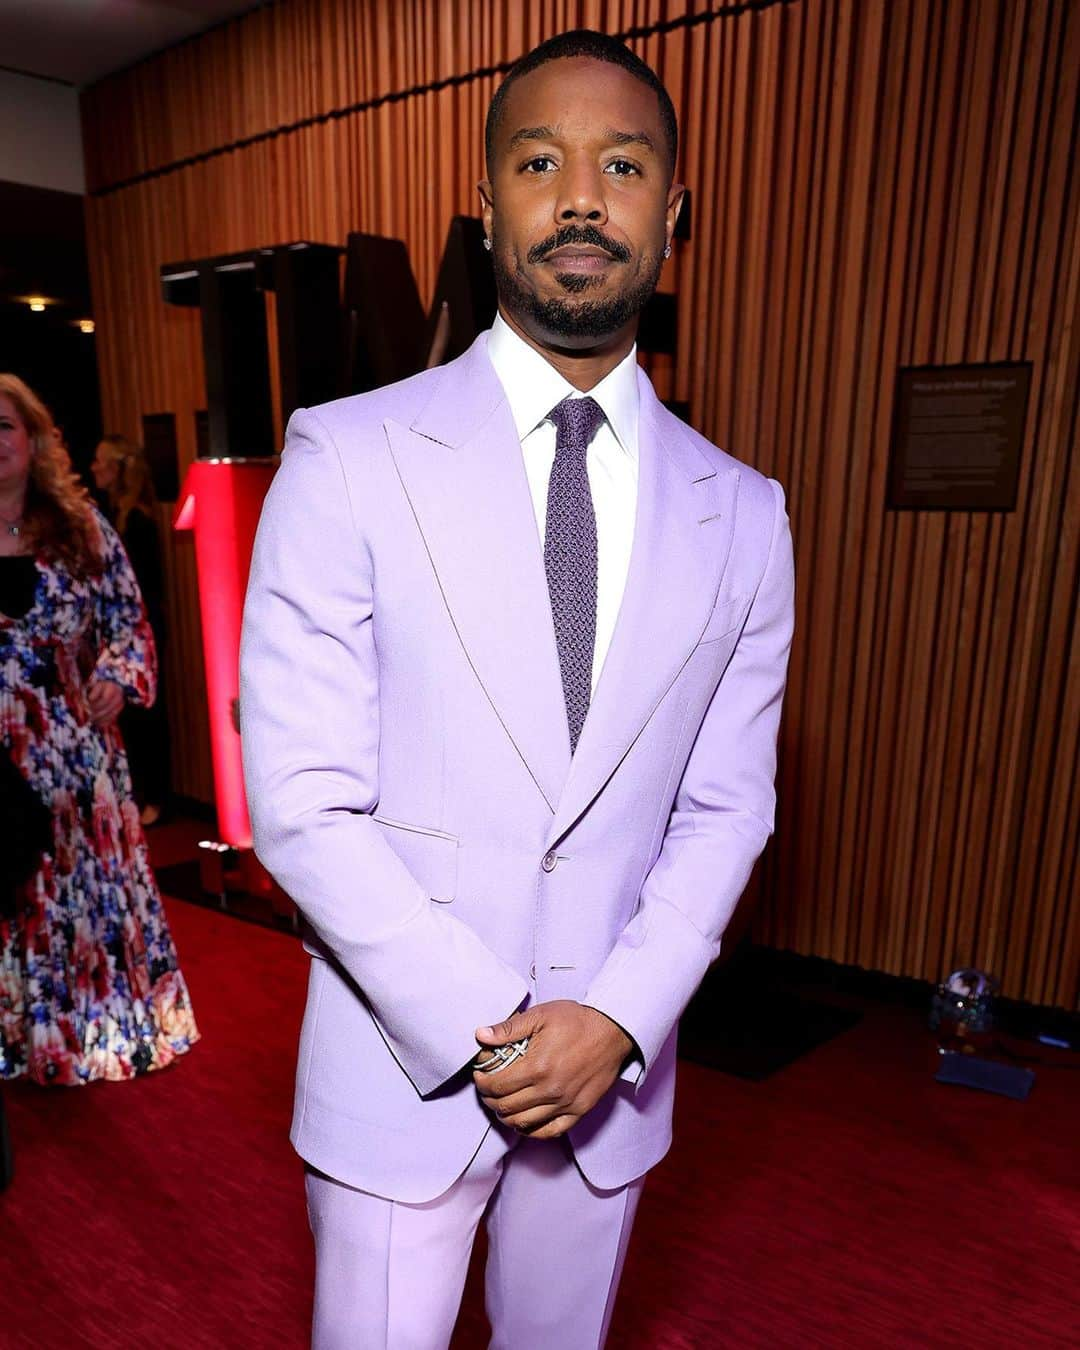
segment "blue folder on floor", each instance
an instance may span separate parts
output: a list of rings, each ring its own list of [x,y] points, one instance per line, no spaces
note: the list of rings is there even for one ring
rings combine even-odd
[[[1030,1069],[954,1052],[946,1052],[941,1055],[941,1064],[935,1080],[942,1083],[966,1086],[1020,1100],[1026,1099],[1035,1081],[1035,1073]]]

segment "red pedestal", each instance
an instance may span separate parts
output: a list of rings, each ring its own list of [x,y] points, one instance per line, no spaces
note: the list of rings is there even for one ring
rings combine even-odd
[[[190,465],[173,520],[175,530],[194,530],[219,840],[241,850],[250,848],[252,840],[243,782],[238,719],[240,625],[255,533],[263,500],[278,463],[273,459],[197,460]]]

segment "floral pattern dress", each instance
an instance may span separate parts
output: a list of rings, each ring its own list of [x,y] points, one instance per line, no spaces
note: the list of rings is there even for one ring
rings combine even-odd
[[[98,728],[89,718],[84,689],[92,676],[118,683],[130,701],[144,705],[154,700],[157,660],[137,583],[116,532],[99,516],[105,566],[101,576],[78,580],[60,563],[36,557],[37,581],[29,609],[21,618],[0,613],[0,753],[9,753],[40,799],[52,808],[54,846],[37,875],[21,889],[16,917],[0,921],[0,1080],[24,1076],[42,1084],[80,1085],[95,1080],[122,1080],[166,1066],[196,1042],[199,1034],[151,868],[122,742],[115,728]]]

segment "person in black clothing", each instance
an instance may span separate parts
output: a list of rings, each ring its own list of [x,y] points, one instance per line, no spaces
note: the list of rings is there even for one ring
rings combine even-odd
[[[164,650],[165,644],[164,583],[158,529],[155,518],[156,502],[149,465],[142,450],[120,434],[108,434],[100,440],[90,467],[103,509],[120,536],[140,586],[159,656],[158,698],[152,708],[126,706],[120,722],[144,827],[159,821],[169,793],[169,736],[164,685]]]

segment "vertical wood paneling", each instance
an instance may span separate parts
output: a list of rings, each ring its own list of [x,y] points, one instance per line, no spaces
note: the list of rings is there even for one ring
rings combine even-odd
[[[1080,630],[1080,470],[1077,466],[1080,281],[1080,6],[1060,0],[798,0],[762,8],[708,6],[704,0],[283,0],[101,84],[84,96],[92,267],[106,420],[131,434],[143,412],[176,411],[183,461],[194,454],[193,413],[204,401],[197,315],[160,303],[159,263],[299,238],[339,242],[354,228],[406,239],[422,293],[429,296],[450,215],[475,211],[485,110],[499,77],[474,73],[506,61],[553,32],[582,24],[617,33],[723,9],[719,17],[633,39],[673,92],[682,127],[682,175],[694,192],[694,239],[669,264],[663,284],[680,295],[678,359],[653,367],[660,392],[689,400],[695,425],[786,485],[799,562],[798,633],[782,741],[778,835],[756,880],[756,935],[781,947],[925,978],[968,960],[994,968],[1012,996],[1076,1007],[1080,981]],[[1007,515],[886,512],[884,502],[893,389],[898,365],[1031,359],[1035,373],[1017,510]],[[174,539],[169,560],[174,720],[180,728],[175,786],[196,797],[211,792],[193,570],[188,541]]]

